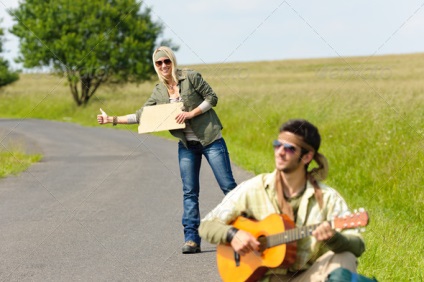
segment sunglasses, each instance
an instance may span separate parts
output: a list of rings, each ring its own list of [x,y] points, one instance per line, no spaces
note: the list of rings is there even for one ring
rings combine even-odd
[[[157,61],[155,62],[156,66],[160,67],[161,66],[163,65],[161,64],[170,65],[172,63],[170,59],[166,59],[162,61]]]
[[[296,151],[296,147],[292,145],[285,143],[283,143],[278,140],[274,140],[273,142],[273,146],[275,150],[278,150],[282,146],[285,152],[286,153],[290,154],[294,154]]]

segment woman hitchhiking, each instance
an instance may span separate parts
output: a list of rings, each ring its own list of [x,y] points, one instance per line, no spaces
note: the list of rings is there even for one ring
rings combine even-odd
[[[184,210],[182,220],[184,231],[185,243],[182,249],[182,253],[197,253],[201,251],[200,247],[201,241],[198,231],[200,223],[199,200],[199,177],[202,155],[206,157],[221,189],[225,195],[237,186],[232,173],[227,147],[221,133],[222,125],[216,113],[212,108],[217,104],[218,98],[214,91],[198,72],[190,70],[183,70],[177,69],[176,57],[170,48],[163,46],[156,49],[153,54],[154,67],[160,81],[154,89],[152,94],[142,107],[134,114],[110,117],[105,114],[96,116],[100,124],[112,123],[117,124],[137,124],[139,120],[144,107],[159,104],[179,102],[183,102],[184,110],[176,118],[177,123],[186,123],[185,129],[170,130],[171,134],[179,139],[178,148],[178,158],[183,187],[183,202]]]

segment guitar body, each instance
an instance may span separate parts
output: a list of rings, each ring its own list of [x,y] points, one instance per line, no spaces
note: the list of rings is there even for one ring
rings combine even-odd
[[[217,264],[219,272],[223,281],[256,281],[262,277],[269,268],[275,268],[281,266],[287,267],[295,262],[296,256],[296,243],[284,244],[269,248],[261,245],[262,253],[252,252],[244,256],[239,257],[239,264],[236,264],[235,253],[230,244],[221,244],[217,246]],[[238,217],[232,225],[236,228],[246,231],[250,233],[261,242],[261,238],[272,235],[284,232],[285,230],[294,228],[294,223],[285,215],[272,214],[261,221],[256,221],[242,217]]]
[[[236,228],[249,232],[260,242],[260,251],[241,256],[237,256],[230,244],[221,244],[217,246],[217,262],[218,270],[223,281],[233,282],[236,281],[256,281],[260,279],[269,268],[273,268],[280,267],[287,268],[295,262],[296,258],[296,241],[311,235],[313,231],[321,224],[319,223],[295,228],[293,221],[285,215],[272,214],[261,221],[251,220],[244,217],[238,217],[232,225]],[[328,221],[333,229],[338,230],[349,229],[368,226],[369,219],[367,212],[361,211],[355,214],[338,217],[331,221]]]

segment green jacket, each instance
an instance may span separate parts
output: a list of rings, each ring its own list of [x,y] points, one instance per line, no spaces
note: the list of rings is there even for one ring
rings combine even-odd
[[[206,81],[202,78],[201,74],[195,71],[186,69],[182,70],[178,70],[180,95],[183,101],[184,107],[187,112],[191,111],[200,105],[205,100],[209,102],[214,107],[217,105],[218,99],[217,95]],[[195,134],[199,139],[202,145],[206,146],[213,142],[220,133],[223,127],[216,113],[213,109],[211,109],[187,121],[191,126]],[[144,107],[160,104],[170,103],[167,88],[163,83],[159,83],[155,87],[151,96],[140,109],[136,113],[137,121],[138,123]],[[177,130],[170,130],[171,134],[182,141],[187,148],[187,142],[182,128]]]

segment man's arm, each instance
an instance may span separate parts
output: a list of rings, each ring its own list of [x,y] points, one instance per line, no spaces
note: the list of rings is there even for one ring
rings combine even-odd
[[[232,247],[235,251],[241,255],[244,255],[252,251],[258,251],[260,244],[254,236],[248,232],[241,230],[235,228],[230,225],[228,225],[215,221],[202,221],[199,228],[199,232],[200,236],[210,242],[215,244],[226,243],[230,243]]]
[[[221,203],[217,206],[204,217],[201,221],[199,228],[199,233],[200,237],[213,244],[222,244],[227,243],[227,237],[228,231],[232,228],[231,223],[243,212],[243,208],[238,203],[242,197],[243,192],[241,191],[240,186],[238,186],[225,196]]]
[[[339,253],[347,251],[353,254],[358,258],[365,250],[365,243],[361,235],[351,230],[346,230],[339,232],[337,232],[331,228],[329,222],[323,222],[312,234],[317,240],[322,242],[327,248],[336,253]],[[341,195],[334,190],[335,193],[330,193],[330,198],[327,205],[328,213],[327,220],[330,221],[336,216],[342,216],[350,212],[346,202]]]
[[[216,244],[227,243],[227,234],[231,227],[231,225],[228,225],[216,220],[202,220],[200,225],[199,228],[199,235],[207,241],[213,244]]]
[[[313,231],[312,235],[319,241],[323,241],[330,250],[336,253],[340,253],[346,251],[353,253],[357,257],[361,256],[361,255],[365,250],[365,246],[364,242],[361,237],[353,234],[346,234],[339,232],[333,230],[328,222],[323,222],[318,228]]]
[[[357,257],[361,256],[362,254],[365,250],[365,246],[364,242],[361,237],[351,234],[345,234],[338,232],[336,232],[333,237],[325,241],[325,242],[329,249],[336,253],[347,251],[352,253]]]

